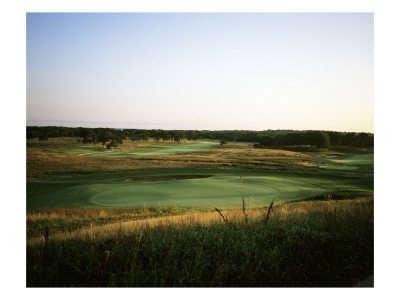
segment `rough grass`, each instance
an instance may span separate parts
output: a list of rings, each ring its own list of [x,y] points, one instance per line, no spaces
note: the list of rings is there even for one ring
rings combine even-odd
[[[169,155],[183,154],[196,151],[207,150],[215,148],[220,144],[218,142],[206,141],[198,141],[166,142],[135,142],[127,140],[124,143],[113,149],[107,150],[105,149],[99,144],[95,146],[81,146],[70,148],[64,152],[80,155],[99,156],[111,156],[115,157],[122,156],[146,156]]]
[[[262,287],[353,286],[357,280],[373,273],[373,199],[346,201],[330,201],[286,204],[272,207],[272,213],[265,222],[268,208],[249,209],[245,208],[221,211],[227,222],[223,221],[219,212],[193,212],[180,216],[151,219],[147,221],[123,222],[112,227],[92,226],[68,235],[50,235],[38,240],[27,239],[27,286],[73,286],[166,287]]]
[[[85,147],[71,138],[54,138],[44,142],[33,141],[27,142],[27,179],[32,180],[54,174],[73,174],[111,172],[117,171],[132,170],[177,168],[193,169],[200,168],[235,168],[281,170],[317,171],[317,167],[319,159],[308,155],[284,150],[262,149],[252,149],[250,145],[244,144],[232,144],[223,146],[217,149],[195,151],[184,154],[176,155],[130,156],[121,156],[132,147],[132,141],[126,141],[113,152],[115,156],[86,156],[70,150]],[[164,142],[134,142],[139,149],[150,149]],[[165,142],[168,147],[180,147],[180,144]],[[97,148],[94,146],[86,146],[90,148]]]
[[[188,211],[187,209],[179,208],[174,206],[170,207],[166,207],[156,206],[158,207],[128,208],[89,209],[60,208],[34,211],[26,213],[27,235],[28,237],[39,236],[47,234],[52,234],[58,232],[68,232],[80,229],[88,226],[118,222],[145,219],[159,216],[176,215]]]

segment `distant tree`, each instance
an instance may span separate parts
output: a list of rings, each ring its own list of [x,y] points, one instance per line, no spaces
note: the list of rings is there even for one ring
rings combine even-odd
[[[188,140],[194,140],[195,138],[195,136],[194,131],[188,130],[190,131],[186,131],[185,135]]]
[[[166,141],[171,139],[171,134],[170,136],[169,132],[165,131],[163,131],[162,136],[163,141]]]
[[[356,137],[356,142],[357,146],[363,148],[363,147],[367,147],[370,141],[370,139],[367,133],[361,132],[363,133],[359,133]]]
[[[95,133],[92,138],[91,141],[92,143],[96,144],[98,141],[98,137],[96,133]]]
[[[175,131],[173,134],[173,140],[177,142],[180,142],[183,138],[183,133],[179,131]]]
[[[106,146],[107,149],[118,147],[118,143],[119,144],[116,140],[111,140]]]
[[[262,137],[261,137],[260,141],[260,145],[266,147],[272,146],[274,141],[274,138],[270,136],[264,136]]]
[[[137,140],[147,141],[149,138],[150,137],[146,134],[148,133],[142,132],[136,135],[136,137]]]
[[[355,145],[355,140],[356,134],[353,132],[347,132],[343,137],[343,145],[349,147],[354,147]]]
[[[331,142],[329,138],[329,134],[326,132],[322,131],[317,135],[319,135],[319,139],[318,142],[317,147],[322,148],[329,148],[331,146]]]
[[[118,144],[123,144],[123,138],[120,136],[115,136],[113,140],[114,141]]]
[[[87,143],[92,143],[94,142],[94,138],[95,134],[94,130],[87,128],[81,128],[80,131],[80,137],[82,137],[82,143],[89,144]]]
[[[342,145],[342,138],[343,134],[339,132],[334,132],[330,131],[332,132],[328,132],[330,140],[331,146],[338,146]]]
[[[104,131],[103,133],[102,131],[98,137],[98,140],[102,143],[103,147],[110,141],[113,139],[113,134],[109,131]]]
[[[157,142],[159,142],[162,138],[163,137],[162,134],[162,130],[152,130],[151,135],[153,139]]]
[[[40,134],[39,131],[34,128],[30,127],[27,127],[27,139],[31,139],[38,138]]]
[[[309,134],[311,137],[311,141],[310,139],[311,145],[315,146],[319,148],[329,148],[330,146],[330,140],[328,132],[318,131],[316,132],[312,132]]]
[[[134,140],[146,140],[152,137],[155,141],[164,140],[173,140],[179,142],[185,139],[193,140],[200,139],[221,140],[254,143],[258,143],[260,148],[267,147],[294,146],[307,146],[316,148],[341,147],[374,147],[374,135],[370,133],[340,132],[326,131],[302,131],[287,129],[289,130],[265,130],[261,131],[239,130],[223,130],[219,131],[207,130],[162,130],[128,129],[96,128],[44,126],[26,126],[26,139],[38,138],[42,141],[57,137],[75,137],[78,142],[89,143],[102,143],[104,147],[113,140],[120,144],[129,136]]]
[[[47,132],[41,132],[39,136],[39,141],[46,141],[48,140],[48,136]]]

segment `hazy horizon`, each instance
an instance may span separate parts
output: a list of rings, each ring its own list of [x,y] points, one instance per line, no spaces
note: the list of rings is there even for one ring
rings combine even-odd
[[[158,124],[128,123],[115,123],[111,122],[107,123],[103,122],[87,122],[83,121],[79,122],[75,122],[59,120],[51,120],[29,121],[28,119],[26,126],[30,126],[45,127],[49,126],[64,127],[76,128],[80,127],[85,128],[100,128],[123,129],[129,129],[152,130],[152,129],[159,130],[204,130],[215,131],[230,130],[247,131],[245,130],[254,131],[283,130],[306,131],[329,131],[346,132],[350,132],[361,133],[361,132],[374,134],[374,132],[364,131],[336,130],[315,129],[305,128],[300,129],[290,128],[270,128],[260,129],[238,128],[227,128],[223,127],[219,128],[210,128],[207,126],[192,128],[190,127],[182,128],[178,125],[174,126],[172,123],[167,126],[162,124],[156,125]]]
[[[27,13],[27,125],[36,126],[102,127],[119,128],[217,130],[266,130],[270,129],[321,130],[373,133],[373,13]]]

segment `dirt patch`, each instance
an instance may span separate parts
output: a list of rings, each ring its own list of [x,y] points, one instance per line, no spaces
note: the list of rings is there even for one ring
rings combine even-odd
[[[137,177],[133,177],[123,180],[128,182],[132,181],[149,182],[163,181],[167,181],[182,180],[191,179],[208,178],[212,176],[213,175],[171,175],[169,176],[157,176]]]

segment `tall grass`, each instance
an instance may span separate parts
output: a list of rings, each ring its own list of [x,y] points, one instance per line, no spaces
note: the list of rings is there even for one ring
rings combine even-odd
[[[70,231],[83,228],[83,227],[92,225],[113,223],[118,221],[139,220],[158,216],[173,215],[188,211],[188,209],[180,208],[173,206],[169,207],[159,206],[149,208],[145,206],[142,208],[109,208],[105,209],[91,208],[74,209],[68,208],[59,208],[33,211],[26,214],[27,232],[27,236],[35,236],[42,235],[46,232]]]
[[[345,201],[329,201],[285,204],[269,208],[243,208],[220,211],[224,218],[217,211],[191,212],[183,215],[114,224],[110,227],[94,226],[63,236],[44,236],[42,240],[27,240],[27,286],[64,286],[175,287],[233,287],[237,286],[258,287],[313,286],[352,286],[357,280],[373,272],[373,199]],[[270,216],[266,227],[266,215]]]

